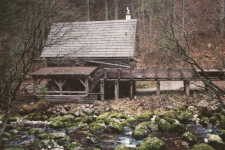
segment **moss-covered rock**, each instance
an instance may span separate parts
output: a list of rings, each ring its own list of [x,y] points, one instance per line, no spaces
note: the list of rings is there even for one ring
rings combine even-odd
[[[88,130],[89,128],[88,124],[87,123],[79,122],[77,125],[78,129],[81,130]]]
[[[171,127],[171,130],[175,132],[182,133],[186,131],[186,126],[184,124],[180,123],[173,123]]]
[[[29,134],[31,134],[38,135],[39,133],[39,129],[37,128],[32,128],[29,130]]]
[[[184,124],[188,123],[192,123],[193,115],[192,113],[188,112],[182,112],[178,117],[177,119],[182,123],[186,123]]]
[[[103,120],[108,117],[104,115],[100,115],[95,119],[98,120]]]
[[[216,149],[225,149],[225,148],[224,144],[222,140],[219,136],[212,134],[209,136],[208,143],[207,144]]]
[[[155,122],[159,122],[161,118],[157,115],[155,118]]]
[[[139,124],[135,127],[135,130],[140,129],[151,130],[151,122],[149,121],[145,122],[143,122]]]
[[[46,115],[41,115],[38,113],[31,113],[28,115],[28,119],[31,120],[37,121],[38,120],[44,121],[48,119],[48,116]]]
[[[128,127],[132,127],[131,123],[130,125],[126,120],[121,123],[121,124],[124,128],[125,126]]]
[[[103,132],[105,128],[104,124],[97,123],[93,122],[94,123],[89,124],[89,130],[91,133],[102,132]]]
[[[111,122],[108,126],[110,129],[111,130],[115,132],[123,132],[124,130],[124,128],[120,123],[116,122]]]
[[[13,129],[15,129],[15,127],[10,125],[11,124],[6,124],[5,131],[9,131]]]
[[[176,111],[175,110],[171,110],[169,111],[165,111],[158,113],[158,116],[162,118],[167,117],[167,118],[176,119],[178,115]]]
[[[87,141],[87,143],[95,144],[100,142],[99,138],[95,135],[91,134],[89,134],[86,139]]]
[[[49,139],[45,140],[41,140],[41,141],[38,146],[38,149],[53,149],[51,148],[55,147],[55,141],[52,139]]]
[[[209,118],[207,117],[202,117],[199,121],[199,125],[200,123],[203,127],[207,127],[207,126],[209,123]]]
[[[116,146],[117,147],[113,150],[130,150],[132,148],[127,147],[124,145],[120,145]]]
[[[86,117],[82,117],[80,121],[80,122],[87,123],[89,124],[93,122],[94,120],[92,116],[84,116]]]
[[[51,139],[55,139],[55,140],[63,138],[67,137],[66,136],[66,134],[64,133],[45,133],[41,134],[38,136],[40,140]]]
[[[204,143],[200,143],[202,144],[194,145],[192,150],[215,150],[215,149],[208,145]]]
[[[223,115],[221,115],[221,119],[220,124],[222,129],[225,129],[225,116]]]
[[[216,117],[212,117],[209,119],[209,123],[213,125],[213,126],[216,125],[218,118]]]
[[[50,123],[50,127],[55,129],[62,128],[64,127],[64,123],[58,120],[55,120]]]
[[[170,131],[171,129],[171,124],[165,120],[164,119],[160,119],[160,121],[158,123],[159,129],[165,131]]]
[[[149,115],[145,114],[140,114],[142,115],[138,115],[136,118],[138,122],[141,122],[150,121],[150,119],[151,119]]]
[[[63,115],[65,116],[61,117],[61,121],[64,122],[73,122],[74,116],[70,114],[68,115]]]
[[[108,118],[108,117],[104,119],[104,123],[107,125],[109,125],[109,123],[115,121],[111,118]]]
[[[223,139],[221,140],[225,141],[225,130],[221,130],[219,136]]]
[[[12,135],[9,133],[3,132],[1,136],[0,137],[1,138],[8,138],[10,141],[12,139]]]
[[[64,137],[66,138],[62,138],[58,140],[56,140],[56,141],[58,145],[62,146],[67,143],[68,143],[69,140],[70,142],[70,137],[68,136]]]
[[[125,121],[131,125],[133,126],[133,125],[137,123],[137,119],[134,118],[134,117],[130,117],[125,120]]]
[[[3,149],[6,150],[24,150],[24,148],[14,147],[10,147],[12,148]]]
[[[164,119],[171,124],[175,123],[176,122],[175,119],[170,118],[166,117],[162,118]]]
[[[200,111],[198,112],[200,112],[202,116],[209,117],[209,118],[212,117],[212,111],[208,110],[208,107],[201,107]]]
[[[101,149],[105,148],[103,146],[99,144],[95,144],[95,148]]]
[[[81,148],[81,144],[76,142],[73,142],[69,144],[64,144],[63,146],[65,150],[80,150]]]
[[[165,146],[165,143],[159,139],[155,137],[154,138],[148,137],[144,140],[144,141],[139,148],[139,150],[163,150]]]
[[[183,134],[182,137],[184,140],[192,144],[197,144],[197,139],[192,133],[188,132],[187,132]]]
[[[148,136],[148,132],[144,129],[135,129],[132,133],[133,138],[136,140],[140,140]]]

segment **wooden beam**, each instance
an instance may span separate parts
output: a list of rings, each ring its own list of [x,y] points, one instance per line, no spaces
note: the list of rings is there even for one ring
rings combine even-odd
[[[88,77],[89,76],[85,77],[85,87],[86,95],[88,95],[89,91],[88,81]]]
[[[187,82],[185,84],[185,96],[188,97],[190,96],[190,81],[187,81],[187,80],[183,82]]]
[[[49,91],[49,93],[63,93],[74,94],[78,93],[85,94],[87,92],[85,91],[61,91],[63,92],[57,91]]]
[[[84,86],[86,89],[86,84],[78,77],[77,78]]]
[[[104,72],[104,79],[107,79],[107,69],[105,67]]]
[[[133,85],[134,81],[130,81],[129,83],[130,83],[129,87],[130,85],[130,99],[133,99],[133,88],[134,86]]]
[[[102,102],[104,99],[104,81],[105,80],[101,79],[101,81],[100,85],[101,83],[100,88],[101,88],[100,91],[101,89],[100,93],[102,93],[101,98]]]
[[[118,101],[119,99],[119,84],[118,80],[116,81],[115,82],[115,101]]]
[[[36,78],[33,78],[34,85],[34,89],[33,89],[35,96],[36,96],[38,92],[37,87],[38,87],[37,80]]]
[[[147,68],[143,68],[142,73],[142,79],[145,80],[145,69]]]
[[[121,68],[118,68],[118,79],[122,78],[121,77]]]
[[[157,81],[157,85],[156,94],[158,97],[160,94],[160,81]]]

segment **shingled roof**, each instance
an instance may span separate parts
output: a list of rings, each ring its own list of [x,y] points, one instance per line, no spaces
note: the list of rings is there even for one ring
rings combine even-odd
[[[136,40],[135,42],[136,33],[137,19],[132,19],[130,20],[122,20],[100,21],[81,22],[65,23],[55,23],[52,27],[50,33],[48,37],[49,47],[45,47],[41,56],[42,57],[102,57],[132,57],[136,55]]]

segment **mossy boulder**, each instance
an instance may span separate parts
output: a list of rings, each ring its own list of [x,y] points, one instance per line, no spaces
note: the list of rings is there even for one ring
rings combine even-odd
[[[114,150],[131,150],[133,148],[127,147],[124,145],[119,145],[117,146],[116,147]]]
[[[46,140],[41,140],[41,141],[38,145],[38,149],[52,149],[54,147],[55,148],[60,146],[52,139],[48,139]]]
[[[95,119],[98,120],[103,120],[108,117],[104,115],[100,115]]]
[[[65,116],[61,117],[61,121],[64,122],[73,122],[74,116],[70,114],[68,115],[63,115]]]
[[[176,119],[178,115],[176,111],[175,110],[171,110],[169,111],[165,111],[158,113],[158,116],[162,118],[166,117],[169,118]]]
[[[1,136],[0,137],[1,138],[8,138],[10,141],[12,139],[12,135],[9,133],[3,132]]]
[[[31,113],[28,115],[28,119],[31,120],[37,121],[38,120],[44,121],[48,119],[48,116],[46,115],[41,115],[38,113]]]
[[[29,134],[31,134],[38,135],[39,133],[39,129],[37,128],[32,128],[29,130]]]
[[[87,123],[89,124],[93,122],[94,120],[92,116],[84,116],[86,117],[82,117],[80,121],[80,122]]]
[[[155,122],[159,122],[161,118],[157,115],[155,118]]]
[[[72,133],[78,130],[78,127],[77,126],[74,126],[66,128],[66,133]]]
[[[81,144],[76,142],[73,142],[69,144],[64,144],[63,146],[65,150],[80,150],[81,148]]]
[[[193,148],[190,150],[215,150],[215,149],[208,145],[204,143],[200,143],[202,144],[194,145]]]
[[[151,122],[149,121],[145,122],[143,122],[139,124],[135,127],[135,130],[140,129],[151,130]]]
[[[88,130],[89,128],[88,124],[87,123],[79,122],[77,125],[78,129],[81,130]]]
[[[160,121],[158,123],[159,129],[163,131],[170,131],[171,129],[171,124],[165,120],[164,119],[160,119]]]
[[[86,139],[87,141],[87,143],[95,144],[100,142],[99,138],[95,135],[91,134],[89,134]]]
[[[24,148],[14,147],[10,147],[12,148],[3,149],[6,150],[24,150]]]
[[[166,117],[162,118],[171,124],[175,123],[176,122],[175,119],[170,118]]]
[[[221,130],[219,136],[223,139],[221,140],[225,141],[225,130]]]
[[[207,144],[216,149],[225,149],[225,146],[222,140],[219,136],[212,134],[209,136],[208,143]]]
[[[64,137],[66,138],[62,138],[58,140],[56,140],[56,141],[58,145],[62,146],[67,143],[68,143],[69,140],[70,142],[70,137],[68,136]]]
[[[110,129],[111,130],[115,132],[123,132],[124,130],[124,128],[120,123],[116,122],[111,122],[108,126]]]
[[[51,139],[57,139],[55,140],[59,139],[67,137],[66,136],[66,134],[64,133],[45,133],[41,134],[38,136],[40,140]]]
[[[182,133],[186,131],[186,126],[184,124],[180,123],[173,123],[171,127],[171,130],[175,132]]]
[[[221,115],[221,119],[220,124],[222,129],[225,129],[225,116],[223,115]]]
[[[55,120],[50,123],[50,127],[54,129],[63,128],[64,127],[64,123],[59,120]]]
[[[125,126],[128,127],[132,127],[131,123],[130,125],[126,120],[121,123],[121,124],[124,128]]]
[[[92,122],[94,123],[89,124],[89,130],[91,133],[102,132],[104,131],[105,127],[105,125],[103,124]]]
[[[115,117],[118,119],[127,119],[128,118],[127,115],[123,114],[119,114]]]
[[[15,127],[10,125],[11,124],[6,124],[5,131],[9,131],[13,129],[15,129]]]
[[[212,116],[209,120],[209,123],[213,125],[213,126],[216,125],[218,118],[213,116],[213,118]]]
[[[154,114],[153,112],[146,112],[145,114],[150,116],[150,118],[153,118]]]
[[[182,112],[178,117],[177,119],[182,123],[186,123],[184,124],[188,123],[192,123],[193,115],[192,113],[188,112]]]
[[[115,121],[111,118],[108,118],[108,117],[104,119],[104,123],[107,125],[109,125],[109,123]]]
[[[209,118],[207,117],[202,117],[199,121],[199,125],[200,123],[203,127],[207,127],[209,123]]]
[[[95,148],[101,149],[105,148],[103,146],[99,144],[95,144]]]
[[[148,132],[144,129],[135,129],[132,133],[133,138],[136,140],[140,140],[148,136]]]
[[[183,134],[182,137],[184,140],[192,144],[197,144],[197,139],[192,133],[188,132],[187,132]]]
[[[133,126],[133,125],[137,123],[137,119],[134,118],[134,117],[130,117],[125,120],[125,121],[131,125]]]
[[[139,122],[143,122],[150,121],[151,117],[149,115],[145,114],[140,114],[142,115],[138,115],[136,118],[137,121]]]
[[[165,146],[165,143],[159,139],[155,137],[154,138],[148,137],[144,140],[144,141],[139,148],[139,150],[163,150]]]

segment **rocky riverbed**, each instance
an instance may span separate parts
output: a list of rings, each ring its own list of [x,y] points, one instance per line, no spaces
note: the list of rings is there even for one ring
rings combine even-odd
[[[131,101],[127,99],[121,99],[117,102],[104,101],[106,102],[97,101],[93,104],[79,105],[75,104],[51,105],[41,101],[37,103],[33,103],[22,105],[18,110],[19,115],[15,115],[9,118],[7,126],[5,131],[0,138],[1,149],[36,149],[73,150],[86,149],[133,150],[137,149],[142,150],[184,150],[192,149],[196,150],[203,149],[211,150],[216,149],[225,149],[225,111],[217,101],[212,97],[208,97],[203,94],[198,99],[192,100],[181,97],[174,97],[170,95],[158,97],[147,97],[143,96]],[[1,120],[5,117],[1,115]]]

